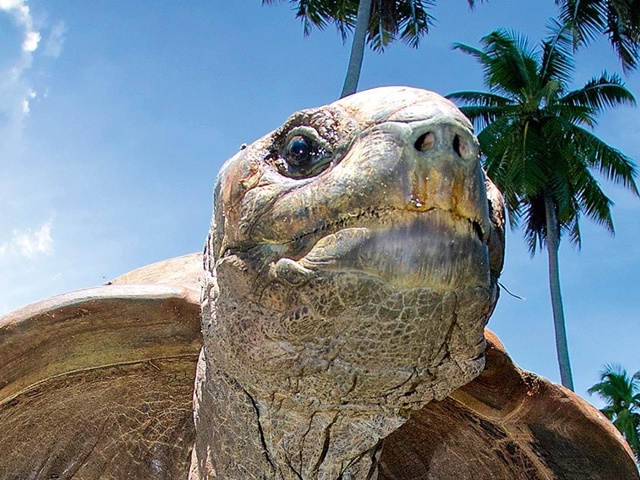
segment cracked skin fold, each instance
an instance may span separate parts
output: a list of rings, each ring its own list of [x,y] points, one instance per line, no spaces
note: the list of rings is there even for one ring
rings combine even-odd
[[[200,331],[200,286],[210,281],[202,271],[202,255],[194,254],[145,267],[120,277],[111,285],[65,294],[0,317],[0,479],[187,478],[194,442],[198,436],[191,472],[192,478],[261,478],[233,474],[213,476],[210,464],[198,462],[198,448],[212,441],[205,430],[208,405],[202,401],[203,378],[196,387],[197,414],[194,426],[191,399],[202,337]],[[631,452],[616,430],[598,411],[564,388],[516,367],[495,335],[486,329],[486,364],[478,353],[474,335],[460,354],[473,367],[462,372],[458,381],[423,382],[417,373],[397,385],[399,367],[381,351],[378,359],[356,354],[347,342],[331,355],[326,367],[352,372],[364,361],[368,366],[352,382],[335,386],[347,406],[342,418],[360,420],[353,406],[368,413],[381,408],[398,424],[375,445],[369,463],[376,463],[362,478],[395,479],[514,479],[638,479]],[[278,284],[302,293],[311,286],[333,286],[326,278],[318,280],[318,272],[359,271],[374,279],[382,278],[397,291],[427,282],[430,288],[446,289],[459,284],[460,271],[475,289],[484,281],[490,287],[501,269],[502,235],[490,233],[502,226],[499,209],[474,206],[474,197],[496,202],[492,188],[478,194],[481,179],[461,180],[460,169],[450,169],[437,158],[430,165],[399,163],[385,173],[402,184],[398,191],[389,186],[383,197],[387,205],[376,205],[377,193],[365,184],[334,176],[323,191],[330,193],[350,192],[346,203],[324,201],[320,192],[309,190],[314,202],[295,197],[305,215],[278,205],[279,196],[254,195],[253,212],[265,205],[260,221],[248,226],[240,209],[226,212],[225,235],[219,235],[208,248],[259,266],[253,285],[270,309],[283,300]],[[410,107],[425,98],[439,105],[438,97],[411,89],[384,89],[354,96],[351,100],[293,116],[285,126],[248,148],[268,144],[266,161],[294,187],[344,166],[350,151],[366,154],[362,131],[374,131],[374,143],[393,138],[392,148],[416,156],[450,147],[462,158],[474,149],[469,136],[442,145],[437,125],[435,138],[425,136],[424,128],[404,129],[403,125],[424,121],[424,113]],[[296,134],[313,135],[305,127],[324,115],[314,129],[324,143],[314,159],[321,164],[328,151],[342,160],[318,166],[282,165],[281,152]],[[314,373],[312,382],[296,384],[296,401],[313,411],[319,426],[326,411],[337,408],[331,395],[324,392],[330,380]],[[451,243],[462,249],[471,249],[481,257],[486,245],[485,272],[474,263],[452,268],[435,281],[427,278],[434,264],[450,261],[437,253]],[[307,342],[320,328],[309,311],[297,310],[287,320],[283,339]],[[248,384],[244,390],[254,401],[247,409],[268,414],[256,444],[269,450],[269,428],[283,421],[260,403],[261,388]],[[450,331],[443,332],[445,348],[425,339],[428,347],[408,345],[410,353],[440,364],[453,350]],[[230,190],[260,185],[273,189],[249,164],[239,183],[227,191],[240,207],[245,193]],[[315,478],[329,478],[322,464],[336,458],[335,445],[325,442],[309,464]],[[402,127],[386,126],[381,110],[369,107],[372,96],[383,106],[392,105]],[[419,253],[432,248],[423,239],[443,226],[449,231],[425,261]],[[246,278],[226,266],[220,271],[233,283]],[[273,472],[288,458],[286,453],[272,452]],[[376,377],[394,386],[378,398]],[[343,314],[345,308],[327,303],[326,315]],[[264,246],[258,255],[247,255],[255,238]],[[400,251],[388,246],[405,240],[413,244]],[[370,346],[362,341],[360,351],[384,348],[384,342]],[[435,189],[433,180],[444,183],[453,178],[448,189]],[[335,429],[341,419],[335,413],[329,425]],[[291,405],[292,400],[283,394],[279,406]],[[470,330],[481,334],[485,319]],[[278,386],[282,379],[274,374],[268,381]],[[313,358],[306,361],[306,372],[313,371]],[[239,378],[248,378],[239,360]],[[260,368],[271,376],[268,360]],[[495,299],[489,294],[487,317]],[[293,471],[305,465],[289,461]],[[430,220],[414,219],[425,212]],[[293,241],[282,247],[282,237]],[[356,320],[367,316],[357,311]]]

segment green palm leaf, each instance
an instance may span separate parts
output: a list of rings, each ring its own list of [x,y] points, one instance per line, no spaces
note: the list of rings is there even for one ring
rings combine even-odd
[[[459,100],[468,103],[473,103],[488,106],[495,106],[499,107],[507,105],[512,105],[513,101],[509,98],[499,95],[485,92],[467,91],[461,91],[448,94],[446,98],[453,100]]]
[[[601,173],[609,180],[621,184],[636,195],[639,194],[637,185],[634,180],[637,176],[637,170],[633,161],[627,156],[618,150],[608,145],[591,132],[575,125],[564,123],[566,134],[567,143],[574,145],[579,154],[584,160],[585,166],[595,169]]]
[[[466,116],[475,123],[477,128],[483,128],[497,118],[508,114],[510,108],[515,112],[515,107],[510,99],[496,94],[482,92],[462,91],[452,93],[446,96],[448,99],[466,104],[460,108]]]
[[[635,454],[640,461],[640,371],[635,373],[630,379],[625,369],[618,365],[606,365],[600,376],[600,381],[587,390],[590,395],[596,394],[607,403],[601,412],[610,419],[627,440]]]
[[[572,41],[569,28],[555,20],[551,20],[548,26],[550,33],[549,37],[542,43],[542,55],[539,76],[543,84],[552,80],[557,80],[562,85],[570,81],[574,71],[574,66],[571,49]]]
[[[636,106],[635,97],[626,89],[620,77],[614,74],[609,76],[605,71],[601,76],[592,78],[583,88],[569,92],[558,101],[564,105],[579,106],[589,108],[595,116],[596,115],[607,109],[622,105]]]
[[[640,38],[640,3],[636,0],[555,0],[560,7],[559,18],[572,34],[574,49],[582,45],[588,44],[601,35],[608,37],[610,43],[620,59],[624,71],[628,72],[637,68],[640,54],[639,48]]]

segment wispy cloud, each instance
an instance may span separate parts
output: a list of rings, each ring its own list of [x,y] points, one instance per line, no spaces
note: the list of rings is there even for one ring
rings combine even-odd
[[[35,93],[24,77],[26,71],[30,70],[33,59],[33,54],[37,49],[41,39],[40,33],[35,29],[29,7],[24,0],[0,0],[0,14],[9,15],[21,31],[22,37],[21,49],[18,60],[5,71],[0,73],[0,117],[3,121],[0,126],[4,137],[10,141],[20,135],[24,119],[30,112],[29,100],[34,97]]]
[[[52,221],[50,220],[35,230],[28,229],[26,230],[14,230],[10,239],[0,244],[0,260],[22,258],[32,259],[42,255],[51,255],[53,252],[53,246],[54,242],[51,233]]]
[[[62,52],[62,48],[65,40],[65,35],[67,31],[66,24],[62,21],[58,21],[51,29],[49,36],[46,41],[45,48],[45,54],[49,56],[54,58],[58,58]]]
[[[63,21],[59,21],[49,28],[44,24],[37,24],[34,20],[27,0],[0,0],[0,16],[9,16],[21,36],[21,41],[19,45],[14,46],[14,52],[7,52],[16,55],[16,60],[3,71],[0,71],[0,132],[5,139],[0,149],[20,138],[24,121],[31,111],[31,103],[38,95],[36,90],[35,81],[29,74],[41,46],[44,42],[43,54],[55,58],[61,54],[66,32],[66,26]],[[42,28],[47,41],[43,41]]]

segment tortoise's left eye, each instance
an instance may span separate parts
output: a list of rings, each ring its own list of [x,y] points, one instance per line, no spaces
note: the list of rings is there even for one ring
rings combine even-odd
[[[312,135],[298,134],[290,137],[283,150],[280,154],[281,161],[279,168],[282,174],[294,178],[301,178],[310,177],[319,174],[330,165],[332,158],[331,152],[322,146],[319,140],[314,139]]]
[[[312,148],[311,150],[310,140],[300,135],[291,138],[287,147],[287,160],[290,165],[297,167],[303,167],[311,160]]]

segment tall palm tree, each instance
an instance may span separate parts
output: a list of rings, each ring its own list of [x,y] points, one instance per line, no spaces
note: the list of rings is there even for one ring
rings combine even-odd
[[[414,47],[418,46],[422,36],[428,33],[434,19],[427,10],[435,5],[436,0],[288,0],[295,8],[297,18],[302,18],[305,35],[310,33],[313,26],[321,29],[334,22],[344,41],[348,37],[349,31],[354,31],[349,63],[341,98],[356,92],[359,80],[366,42],[373,50],[381,52],[390,44],[398,39]],[[280,0],[263,0],[263,4],[270,4]],[[472,9],[476,0],[466,0]]]
[[[635,454],[637,460],[640,460],[640,370],[630,378],[625,370],[620,365],[605,365],[605,370],[601,372],[600,381],[588,390],[589,395],[596,394],[606,401],[606,406],[601,411],[617,428],[625,437]]]
[[[549,279],[558,358],[563,386],[573,389],[560,284],[558,252],[561,237],[567,233],[571,241],[579,247],[581,239],[579,224],[580,217],[585,215],[613,232],[611,201],[602,190],[594,175],[594,171],[638,194],[635,165],[627,156],[600,140],[592,131],[599,112],[623,104],[635,104],[635,100],[618,76],[604,73],[577,90],[568,90],[573,71],[571,35],[556,22],[551,25],[552,34],[535,49],[530,49],[527,38],[514,32],[497,30],[482,39],[482,49],[456,43],[454,48],[473,57],[482,65],[489,92],[455,92],[448,97],[464,104],[460,109],[482,129],[478,136],[485,159],[485,168],[504,193],[513,228],[523,221],[524,234],[532,254],[545,246],[548,253]]]
[[[560,10],[560,21],[571,30],[575,48],[583,44],[587,44],[598,36],[603,35],[607,36],[612,46],[620,59],[623,69],[627,72],[637,68],[640,57],[640,1],[636,0],[555,0]]]

